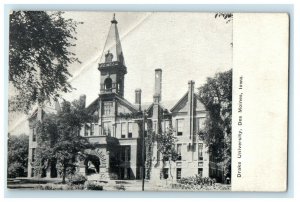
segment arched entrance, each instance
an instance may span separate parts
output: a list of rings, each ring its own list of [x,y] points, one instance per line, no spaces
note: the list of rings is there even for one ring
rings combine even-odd
[[[87,155],[86,159],[85,160],[85,169],[86,175],[88,175],[99,174],[100,168],[100,160],[98,156],[92,155]]]
[[[91,179],[109,179],[109,175],[108,173],[109,169],[107,159],[107,155],[106,148],[97,148],[95,149],[89,149],[85,150],[85,158],[82,162],[81,172],[82,172]]]

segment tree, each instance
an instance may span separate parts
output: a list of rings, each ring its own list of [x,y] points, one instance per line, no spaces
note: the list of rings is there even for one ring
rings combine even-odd
[[[231,22],[233,18],[233,14],[231,13],[230,13],[219,12],[215,14],[215,18],[220,17],[222,17],[225,21],[226,19],[226,23],[227,23]]]
[[[75,46],[74,42],[76,39],[76,28],[80,23],[63,17],[63,12],[26,11],[13,11],[10,16],[9,49],[9,80],[15,89],[17,94],[10,99],[9,106],[10,110],[15,111],[21,111],[28,112],[35,103],[41,104],[46,101],[55,100],[63,92],[70,92],[72,88],[68,80],[71,76],[67,68],[71,64],[79,61],[69,49],[70,47]]]
[[[205,129],[199,133],[200,137],[204,139],[204,142],[208,145],[210,154],[213,160],[225,167],[225,175],[230,175],[231,171],[231,155],[232,117],[232,68],[231,70],[216,74],[213,78],[207,78],[207,82],[203,86],[199,88],[199,96],[201,101],[205,106],[208,113],[208,117],[206,123]]]
[[[28,152],[29,143],[29,139],[28,135],[24,134],[22,134],[18,136],[13,136],[9,135],[8,144],[8,163],[7,174],[9,178],[22,177],[26,177],[27,175]]]
[[[96,118],[88,114],[83,103],[79,100],[76,100],[71,103],[64,101],[61,111],[57,114],[48,115],[42,122],[38,124],[38,138],[37,136],[38,146],[36,152],[36,160],[34,165],[36,173],[41,174],[42,170],[47,168],[54,162],[56,163],[56,167],[61,175],[62,177],[62,182],[65,183],[66,176],[74,174],[76,170],[76,165],[78,158],[83,158],[85,157],[84,153],[86,149],[93,149],[94,145],[90,143],[86,138],[80,136],[79,132],[82,126],[86,123],[91,121]]]
[[[170,173],[171,178],[173,179],[172,173],[171,170],[171,161],[175,162],[178,158],[178,154],[176,150],[175,151],[175,147],[177,140],[177,139],[174,135],[174,130],[170,128],[166,132],[160,133],[156,135],[157,144],[157,148],[158,150],[162,155],[163,167],[164,165],[164,163],[167,162],[169,163]]]

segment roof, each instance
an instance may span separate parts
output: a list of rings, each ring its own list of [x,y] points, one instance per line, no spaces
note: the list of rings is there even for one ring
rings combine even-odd
[[[187,99],[188,93],[187,91],[182,98],[169,110],[172,111],[183,102],[183,100]]]
[[[120,95],[115,94],[115,96],[119,102],[126,106],[127,107],[132,111],[138,111],[138,106],[130,103],[129,101],[124,98],[119,96]],[[97,109],[98,105],[99,97],[97,98],[88,106],[87,107],[88,111],[93,111]]]
[[[42,109],[42,111],[46,114],[55,114],[61,109],[60,106],[59,102],[57,101],[53,103],[51,102],[50,104],[50,102],[45,105],[44,106]],[[38,111],[38,107],[36,107],[30,115],[28,119],[32,119],[33,118],[37,115]]]
[[[125,63],[121,45],[120,39],[117,26],[117,21],[115,18],[115,14],[112,19],[111,24],[107,37],[103,50],[100,60],[100,63],[115,62],[119,62],[123,64],[125,67]]]
[[[189,92],[185,93],[183,97],[170,109],[171,112],[175,110],[182,102],[188,99],[188,93]],[[200,100],[199,96],[195,93],[194,94],[194,98],[195,98],[200,101]]]

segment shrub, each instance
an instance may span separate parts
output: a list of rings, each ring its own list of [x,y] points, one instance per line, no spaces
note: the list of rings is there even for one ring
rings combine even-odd
[[[67,189],[70,190],[84,190],[84,188],[85,188],[83,184],[71,184],[67,186]]]
[[[39,185],[34,188],[34,189],[43,190],[83,190],[84,188],[85,187],[81,184],[76,185],[74,184],[68,184],[70,185],[62,184],[48,184],[44,185]]]
[[[115,186],[116,190],[118,190],[121,191],[119,190],[125,191],[126,190],[124,185],[123,184],[119,184]]]
[[[80,174],[74,174],[76,175],[71,175],[68,179],[69,183],[72,184],[76,185],[83,184],[87,181],[87,178],[84,176]]]
[[[92,181],[87,181],[84,185],[84,187],[88,190],[101,190],[102,191],[103,190],[103,186],[96,182]]]
[[[35,189],[44,190],[67,190],[67,185],[57,184],[48,184],[44,185],[39,185],[35,187]]]
[[[117,180],[118,179],[118,175],[115,173],[109,173],[109,178],[112,180]]]
[[[197,175],[195,176],[182,178],[178,180],[178,183],[188,185],[200,185],[211,186],[215,185],[216,181],[217,180],[206,177],[202,178],[201,176]]]

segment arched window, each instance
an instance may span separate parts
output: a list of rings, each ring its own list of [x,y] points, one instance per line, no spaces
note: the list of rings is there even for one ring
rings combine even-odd
[[[112,79],[110,78],[106,78],[104,82],[105,90],[111,89],[112,87]]]

